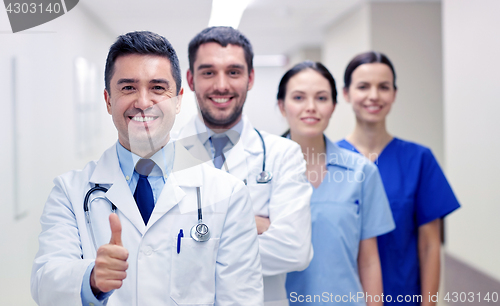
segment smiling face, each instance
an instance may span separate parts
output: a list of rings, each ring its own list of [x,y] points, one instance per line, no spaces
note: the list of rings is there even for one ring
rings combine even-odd
[[[386,64],[380,63],[361,64],[353,71],[349,88],[344,89],[344,97],[347,102],[351,103],[358,122],[375,123],[384,122],[386,117],[390,110],[396,96],[396,91],[394,88],[394,78],[391,70]]]
[[[176,84],[172,75],[170,62],[167,58],[158,56],[132,54],[117,58],[114,67],[114,73],[110,82],[110,92],[105,90],[104,94],[108,111],[112,116],[113,121],[118,131],[118,137],[121,144],[127,149],[141,156],[150,156],[167,144],[169,140],[169,134],[175,119],[175,115],[179,114],[183,89],[176,97]]]
[[[305,69],[290,78],[286,86],[286,93],[284,101],[279,101],[279,105],[281,113],[287,120],[290,127],[290,131],[293,136],[308,137],[317,137],[322,135],[328,124],[335,107],[332,97],[332,92],[330,84],[327,79],[317,72],[311,69]]]
[[[195,93],[201,113],[206,125],[212,129],[228,129],[235,125],[241,118],[243,106],[246,99],[247,91],[253,87],[254,73],[253,69],[250,74],[245,60],[243,47],[229,44],[224,48],[216,42],[202,44],[199,48],[193,66],[193,71],[188,70],[187,75],[187,80],[190,87]]]

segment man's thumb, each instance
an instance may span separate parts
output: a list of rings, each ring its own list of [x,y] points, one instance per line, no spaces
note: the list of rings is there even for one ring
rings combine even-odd
[[[120,221],[118,215],[114,213],[111,213],[109,217],[110,226],[111,230],[111,235],[110,244],[119,245],[119,246],[123,246],[121,238],[121,235],[122,229]]]

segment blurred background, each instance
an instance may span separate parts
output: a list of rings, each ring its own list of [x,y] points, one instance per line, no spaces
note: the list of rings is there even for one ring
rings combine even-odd
[[[308,59],[323,62],[334,75],[339,89],[343,88],[343,72],[349,60],[356,54],[373,49],[387,54],[397,69],[398,96],[388,120],[388,131],[398,137],[420,143],[431,148],[445,172],[463,208],[446,218],[441,297],[447,292],[487,293],[500,292],[500,192],[500,162],[495,152],[500,152],[500,80],[500,0],[399,0],[387,1],[343,0],[242,0],[241,17],[235,24],[252,42],[255,54],[255,86],[249,93],[244,111],[257,128],[280,135],[287,127],[276,105],[277,86],[282,74],[295,63]],[[13,34],[6,11],[0,9],[0,105],[5,112],[0,124],[0,255],[0,303],[7,305],[35,305],[30,294],[31,265],[38,248],[39,218],[55,177],[67,171],[83,167],[89,160],[98,159],[102,152],[116,141],[117,135],[103,100],[103,74],[107,51],[118,35],[131,31],[148,30],[159,33],[169,39],[178,53],[184,78],[185,94],[182,110],[173,129],[177,129],[197,111],[194,96],[185,83],[185,73],[188,68],[187,45],[194,35],[209,25],[213,0],[152,1],[114,0],[81,0],[77,6],[59,18],[37,27]],[[339,94],[339,102],[326,134],[335,141],[344,137],[354,128],[354,116],[350,107]]]

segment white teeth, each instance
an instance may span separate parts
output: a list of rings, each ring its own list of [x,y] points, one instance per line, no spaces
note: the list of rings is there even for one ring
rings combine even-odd
[[[213,101],[217,103],[225,103],[230,100],[229,99],[229,98],[212,98]]]
[[[149,117],[135,116],[137,117],[133,117],[132,120],[140,122],[148,122],[154,120],[154,118],[153,117]]]
[[[381,106],[367,106],[367,109],[373,111],[381,109]]]
[[[318,121],[318,119],[312,118],[304,118],[303,120],[307,122],[314,122]]]

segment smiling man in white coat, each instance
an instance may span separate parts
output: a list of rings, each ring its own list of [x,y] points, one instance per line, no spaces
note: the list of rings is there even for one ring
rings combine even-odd
[[[259,235],[259,243],[264,281],[264,297],[265,305],[270,306],[288,305],[285,287],[286,273],[305,269],[312,258],[310,204],[312,189],[305,177],[306,165],[299,145],[287,139],[256,130],[242,112],[248,90],[252,88],[254,80],[253,59],[252,47],[248,39],[235,29],[228,27],[212,27],[204,30],[192,39],[189,45],[189,59],[190,67],[187,73],[187,79],[189,86],[195,93],[200,113],[181,129],[177,137],[192,154],[212,166],[228,172],[247,185],[251,198]]]
[[[79,305],[263,305],[263,288],[256,227],[248,192],[244,184],[232,176],[205,165],[194,159],[182,146],[170,141],[169,133],[181,104],[182,93],[179,63],[173,48],[165,38],[150,32],[134,32],[120,36],[110,49],[106,63],[105,76],[106,88],[104,93],[107,109],[118,131],[118,142],[106,151],[98,161],[88,163],[84,169],[63,174],[54,180],[55,185],[45,205],[41,219],[42,231],[39,237],[40,246],[33,265],[31,288],[33,298],[40,305],[60,306]]]

